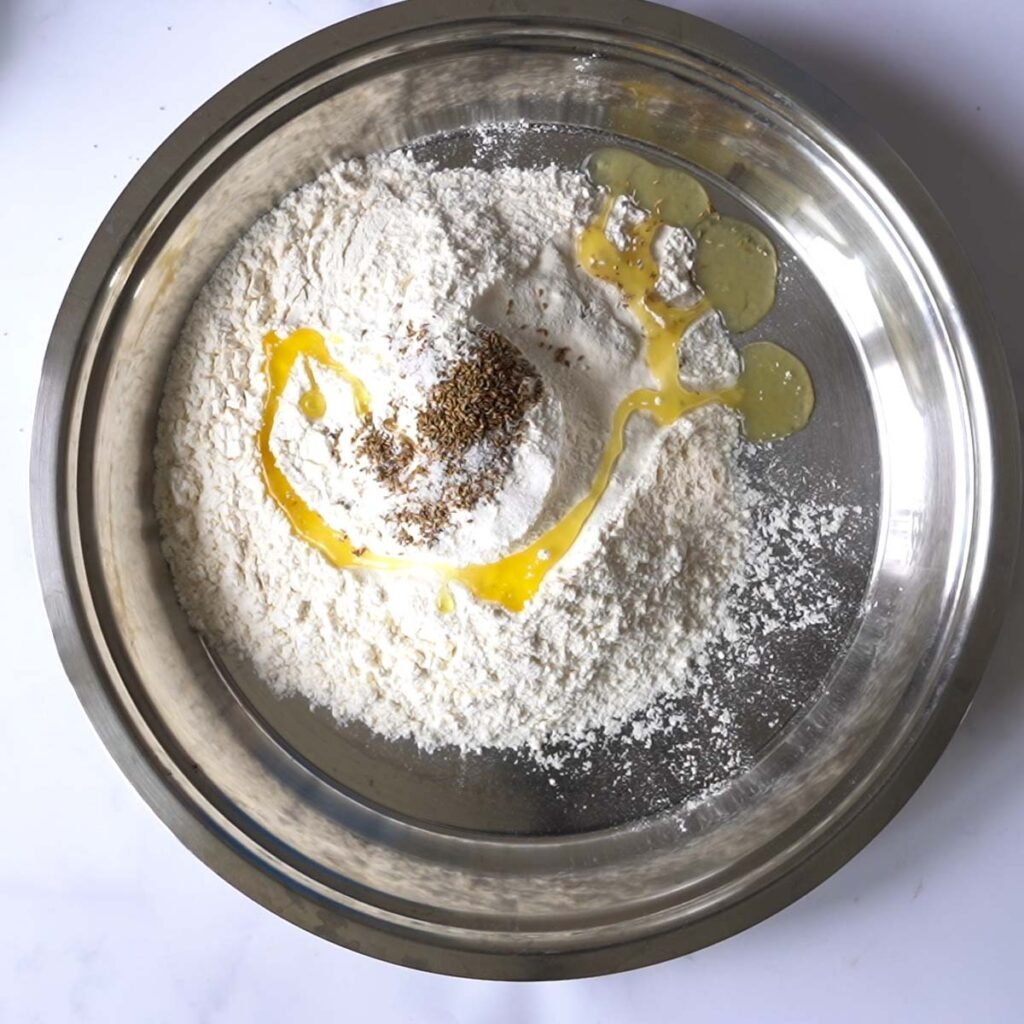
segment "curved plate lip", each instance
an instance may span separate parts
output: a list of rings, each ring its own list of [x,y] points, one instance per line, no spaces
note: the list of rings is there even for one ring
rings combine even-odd
[[[489,0],[465,18],[452,0],[410,0],[332,25],[289,46],[247,71],[187,118],[142,166],[107,214],[79,264],[57,315],[44,360],[33,428],[30,481],[34,546],[45,606],[63,665],[92,723],[123,772],[183,844],[232,885],[281,916],[325,938],[385,960],[446,974],[517,980],[593,976],[647,965],[710,945],[777,912],[827,878],[877,834],[915,791],[937,760],[969,706],[997,634],[1012,585],[1021,510],[1019,430],[1007,365],[978,283],[964,253],[939,210],[904,162],[852,109],[802,71],[751,41],[700,18],[639,0],[619,0],[613,11],[594,8],[584,0]],[[616,30],[671,46],[683,43],[727,64],[738,63],[816,117],[900,202],[932,263],[927,283],[955,291],[961,320],[953,325],[967,388],[989,401],[971,409],[975,434],[993,453],[981,473],[979,491],[991,510],[991,522],[969,585],[975,604],[944,699],[933,710],[895,772],[801,861],[751,895],[709,918],[621,944],[544,954],[496,952],[452,942],[433,943],[344,911],[331,911],[315,894],[256,854],[199,794],[164,751],[144,742],[89,638],[86,609],[75,588],[65,503],[70,471],[64,452],[69,427],[67,401],[72,392],[80,338],[88,330],[100,289],[146,211],[205,140],[223,133],[258,99],[286,88],[290,80],[345,53],[412,31],[483,23]]]

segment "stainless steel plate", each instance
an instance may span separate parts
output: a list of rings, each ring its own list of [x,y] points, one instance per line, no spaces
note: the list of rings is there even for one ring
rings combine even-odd
[[[922,779],[965,711],[995,632],[1010,580],[1021,496],[1015,415],[1003,360],[965,261],[931,202],[894,155],[819,87],[769,54],[703,21],[633,1],[602,15],[584,3],[509,2],[461,18],[449,2],[401,4],[336,26],[280,52],[213,98],[161,147],[123,193],[85,255],[54,327],[40,391],[33,450],[33,509],[40,574],[62,658],[86,708],[122,768],[185,843],[227,879],[278,913],[330,939],[387,959],[449,973],[502,977],[558,977],[621,970],[701,947],[763,918],[815,885],[873,836]],[[340,158],[405,145],[446,164],[575,164],[609,140],[691,168],[705,178],[719,205],[757,221],[780,244],[786,281],[771,319],[757,330],[790,346],[810,365],[820,401],[808,431],[757,456],[751,470],[786,498],[818,494],[859,506],[846,553],[824,552],[817,568],[843,600],[819,632],[773,639],[758,677],[738,677],[729,694],[753,768],[734,778],[695,732],[665,734],[624,773],[622,745],[609,739],[590,773],[555,780],[518,757],[429,755],[334,723],[298,700],[277,701],[243,665],[226,663],[187,627],[159,549],[152,499],[153,425],[169,354],[196,291],[236,237],[286,192]],[[524,120],[534,128],[474,146],[473,126]],[[698,778],[680,769],[697,757]]]

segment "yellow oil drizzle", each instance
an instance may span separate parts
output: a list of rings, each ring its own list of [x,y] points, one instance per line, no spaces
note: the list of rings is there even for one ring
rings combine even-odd
[[[317,382],[308,357],[304,358],[304,364],[309,386],[300,396],[299,403],[299,408],[311,422],[319,420],[326,414],[327,406],[326,400]]]
[[[451,589],[446,579],[439,588],[437,600],[437,610],[444,614],[448,614],[454,611],[455,604]]]
[[[734,387],[700,393],[686,389],[679,381],[679,346],[687,328],[714,308],[706,297],[687,309],[669,306],[652,291],[660,272],[651,248],[663,221],[653,214],[628,231],[626,248],[619,250],[606,236],[605,229],[615,195],[608,195],[600,213],[579,237],[577,256],[586,273],[617,286],[643,329],[646,342],[645,358],[655,386],[636,390],[622,399],[613,416],[609,437],[589,491],[559,521],[532,544],[495,562],[459,567],[417,558],[381,556],[353,545],[347,535],[333,528],[298,496],[272,455],[270,440],[280,400],[297,358],[305,358],[309,386],[300,399],[301,410],[313,420],[322,416],[327,407],[312,371],[313,362],[339,375],[350,384],[357,412],[366,416],[371,402],[363,384],[330,356],[323,336],[304,328],[284,338],[271,333],[264,339],[268,390],[258,444],[268,493],[286,514],[295,532],[340,568],[432,571],[443,581],[436,606],[444,614],[455,609],[449,583],[458,581],[478,599],[497,603],[518,612],[535,596],[545,577],[570,550],[606,490],[625,443],[626,426],[632,414],[644,411],[664,427],[700,407],[714,402],[735,409],[742,416],[746,435],[753,440],[772,440],[803,428],[813,410],[813,390],[807,370],[796,357],[770,342],[753,343],[742,350],[744,368]]]
[[[375,555],[364,550],[357,554],[349,538],[332,527],[297,494],[273,454],[270,443],[281,397],[290,378],[294,364],[300,356],[338,374],[350,384],[357,413],[362,416],[368,414],[370,406],[369,397],[363,384],[330,356],[324,337],[315,330],[302,328],[283,338],[271,332],[264,338],[265,370],[268,385],[261,425],[257,440],[264,480],[268,493],[285,514],[296,534],[323,554],[331,563],[340,568],[353,567],[398,569],[406,567],[404,560]]]

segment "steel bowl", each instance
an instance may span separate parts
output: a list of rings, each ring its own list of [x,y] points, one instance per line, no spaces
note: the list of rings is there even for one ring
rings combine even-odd
[[[618,971],[695,950],[753,924],[811,889],[871,839],[922,781],[967,709],[998,627],[1011,579],[1021,499],[1016,417],[1006,367],[976,283],[946,223],[906,167],[854,114],[802,73],[739,37],[695,18],[633,0],[598,6],[578,0],[492,0],[466,16],[452,0],[416,0],[335,25],[279,52],[216,95],[167,139],[125,189],[88,248],[65,297],[46,354],[33,437],[32,504],[38,564],[52,626],[68,675],[102,739],[135,786],[187,846],[232,884],[280,915],[328,939],[391,961],[456,975],[545,979]],[[863,555],[851,570],[841,642],[820,650],[792,649],[785,673],[805,683],[791,709],[761,738],[753,767],[703,796],[663,786],[652,800],[653,755],[623,791],[602,783],[615,764],[595,765],[589,800],[571,799],[515,757],[431,755],[332,723],[297,700],[279,700],[203,644],[180,611],[160,548],[152,501],[155,418],[170,351],[195,293],[237,236],[285,193],[340,158],[406,145],[445,162],[574,162],[608,140],[685,165],[704,177],[720,205],[740,209],[778,240],[786,279],[771,327],[810,364],[820,401],[810,429],[772,452],[770,470],[795,499],[808,481],[827,476],[861,507]],[[474,125],[522,120],[548,129],[513,133],[495,157],[472,144]]]

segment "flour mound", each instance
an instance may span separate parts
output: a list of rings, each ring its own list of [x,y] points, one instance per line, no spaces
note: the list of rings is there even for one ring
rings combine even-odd
[[[597,194],[583,175],[556,169],[438,170],[399,153],[341,164],[287,197],[243,236],[199,294],[172,359],[158,425],[156,500],[164,547],[183,608],[214,647],[246,660],[276,693],[299,693],[344,721],[360,720],[387,738],[412,737],[423,749],[509,747],[538,751],[551,740],[585,740],[597,730],[616,731],[663,693],[685,689],[688,669],[725,624],[724,597],[743,560],[747,493],[735,480],[736,420],[725,409],[707,408],[663,431],[635,416],[610,487],[576,543],[521,614],[479,601],[455,583],[453,613],[438,612],[438,579],[431,573],[339,571],[293,533],[286,518],[266,493],[255,442],[266,392],[262,339],[267,332],[316,327],[350,369],[383,388],[389,341],[412,325],[481,322],[510,340],[542,377],[545,402],[537,404],[502,488],[487,502],[454,519],[434,544],[456,563],[505,554],[559,519],[589,487],[620,397],[648,383],[640,331],[614,290],[581,272],[574,258],[575,236],[596,209]],[[325,424],[310,424],[295,412],[298,383],[285,392],[273,449],[307,502],[353,534],[383,539],[384,497],[355,486],[345,444],[335,459],[323,445]],[[700,324],[684,346],[684,376],[693,386],[732,379],[737,356],[717,319]],[[685,291],[686,238],[663,245],[679,265],[663,275],[665,291]],[[405,382],[420,391],[439,375],[426,361]],[[330,409],[346,409],[343,385],[321,380]]]

